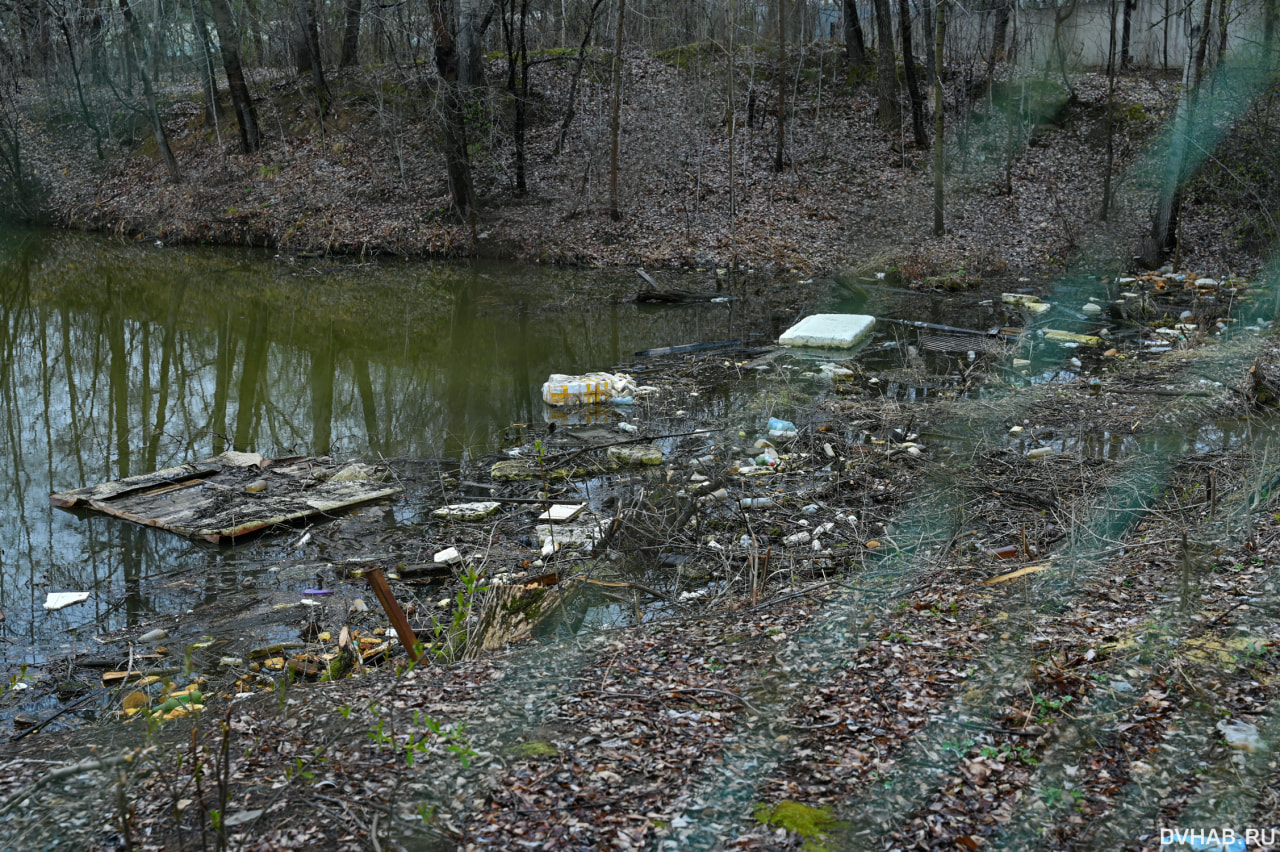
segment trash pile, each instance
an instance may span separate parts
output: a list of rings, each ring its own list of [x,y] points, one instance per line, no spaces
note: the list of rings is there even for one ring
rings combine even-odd
[[[1160,273],[1105,282],[1117,298],[1088,297],[1077,306],[1006,292],[995,310],[1026,311],[1021,329],[1005,313],[994,328],[969,329],[885,318],[884,325],[917,334],[864,349],[866,338],[818,353],[736,343],[663,348],[626,371],[550,376],[542,386],[544,427],[513,423],[508,447],[446,471],[436,466],[415,481],[405,460],[396,464],[393,487],[386,468],[334,461],[227,457],[85,490],[87,499],[113,509],[113,502],[199,494],[198,484],[226,479],[242,503],[257,505],[286,488],[356,489],[342,497],[353,505],[407,489],[414,534],[388,549],[361,542],[347,559],[334,547],[341,522],[308,526],[265,573],[275,591],[248,593],[243,615],[255,628],[237,642],[185,634],[165,648],[154,621],[119,636],[101,636],[102,660],[77,659],[63,675],[50,668],[44,678],[74,683],[87,701],[105,700],[127,715],[175,719],[212,694],[234,699],[290,679],[328,679],[388,659],[405,646],[385,605],[365,605],[367,574],[378,568],[407,626],[432,657],[452,661],[546,630],[577,630],[585,623],[632,622],[774,594],[796,583],[843,574],[897,548],[894,525],[899,508],[925,473],[946,469],[951,447],[929,428],[939,411],[976,383],[1001,384],[1047,348],[1065,377],[1092,395],[1121,388],[1113,369],[1235,328],[1227,309],[1249,297],[1241,282]],[[1044,431],[1009,423],[1005,463],[1070,464],[1065,446]],[[1030,556],[1056,533],[1029,514],[1018,531],[991,528],[993,541],[975,542],[976,554]],[[53,588],[43,606],[52,614],[94,600],[89,592]],[[1052,502],[1020,479],[1004,489],[1037,510]],[[916,397],[894,395],[926,370],[922,352],[941,353]],[[104,668],[99,685],[75,672]],[[289,514],[274,507],[263,519],[273,522]],[[1129,423],[1136,416],[1128,409],[1113,409]]]

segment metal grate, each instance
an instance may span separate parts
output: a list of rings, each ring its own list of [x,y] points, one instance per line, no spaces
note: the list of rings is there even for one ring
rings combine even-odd
[[[920,347],[926,350],[949,353],[974,351],[975,352],[991,353],[1003,351],[1006,341],[999,338],[974,335],[920,335]]]

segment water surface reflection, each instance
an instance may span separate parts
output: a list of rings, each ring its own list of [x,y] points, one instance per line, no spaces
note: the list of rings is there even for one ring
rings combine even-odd
[[[769,310],[746,299],[653,310],[619,300],[630,288],[610,274],[499,265],[290,263],[255,253],[124,245],[79,235],[21,233],[0,239],[0,596],[0,670],[82,643],[88,633],[144,622],[153,614],[182,612],[218,595],[217,571],[192,572],[209,580],[157,584],[156,580],[227,558],[177,538],[105,518],[81,517],[49,509],[48,493],[205,458],[229,448],[279,454],[367,453],[392,457],[462,457],[497,447],[503,429],[513,422],[540,423],[544,415],[538,388],[549,373],[609,369],[645,348],[774,334]],[[53,614],[41,610],[47,590],[93,590],[91,601]]]

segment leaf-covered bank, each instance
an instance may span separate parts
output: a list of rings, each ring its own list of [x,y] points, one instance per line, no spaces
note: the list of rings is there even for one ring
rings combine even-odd
[[[777,125],[764,111],[725,110],[721,61],[695,51],[696,62],[638,53],[628,55],[619,168],[621,217],[614,222],[607,212],[607,58],[592,53],[574,100],[576,118],[559,152],[555,145],[571,94],[569,55],[549,56],[536,65],[528,99],[525,190],[516,188],[509,124],[513,96],[495,88],[476,95],[479,124],[471,145],[479,213],[463,222],[451,208],[434,109],[417,92],[414,69],[345,69],[331,80],[333,97],[321,122],[301,80],[278,74],[260,76],[255,91],[265,142],[253,155],[237,151],[228,113],[212,126],[194,85],[159,86],[182,181],[173,183],[134,117],[118,114],[99,157],[71,107],[32,85],[24,91],[19,128],[26,162],[52,220],[65,226],[174,243],[253,244],[288,253],[390,254],[411,257],[506,256],[535,262],[685,268],[742,267],[806,273],[895,266],[908,281],[962,286],[977,276],[1062,266],[1086,253],[1125,265],[1149,221],[1154,184],[1143,154],[1171,113],[1176,82],[1151,74],[1121,77],[1114,100],[1115,187],[1110,215],[1103,223],[1098,176],[1106,163],[1108,81],[1101,74],[1080,74],[1069,93],[1058,84],[1004,85],[970,91],[958,70],[946,87],[946,234],[932,235],[932,153],[875,128],[872,92],[855,83],[835,44],[816,43],[805,48],[787,126],[789,160],[776,172],[771,144]],[[1251,200],[1203,193],[1182,215],[1180,261],[1195,267],[1247,269],[1254,263],[1239,248],[1241,223],[1260,221]],[[744,92],[769,70],[765,57],[744,48],[733,68]]]

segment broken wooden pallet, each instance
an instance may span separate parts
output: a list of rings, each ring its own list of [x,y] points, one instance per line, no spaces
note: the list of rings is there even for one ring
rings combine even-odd
[[[208,460],[50,495],[50,503],[57,508],[88,508],[125,520],[216,543],[228,543],[245,535],[396,494],[401,489],[386,484],[387,471],[360,463],[340,463],[328,458],[296,457],[270,461],[255,453],[228,452]]]

